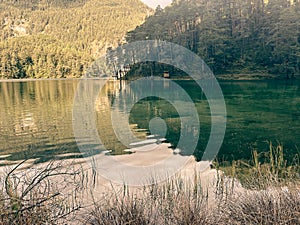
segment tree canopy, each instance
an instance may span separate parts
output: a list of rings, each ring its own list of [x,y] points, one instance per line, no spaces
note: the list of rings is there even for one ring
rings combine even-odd
[[[186,47],[196,53],[205,60],[215,74],[234,73],[251,73],[255,72],[266,73],[283,74],[288,77],[292,77],[296,74],[300,74],[300,0],[294,0],[207,0],[174,0],[171,6],[161,9],[157,9],[153,16],[148,17],[145,22],[134,30],[128,33],[127,38],[129,42],[138,40],[157,39],[173,42]]]
[[[54,0],[0,0],[0,78],[28,78],[53,77],[57,78],[64,77],[77,77],[82,76],[85,70],[93,60],[105,53],[107,47],[115,47],[124,42],[124,37],[126,33],[142,23],[147,14],[151,13],[150,9],[138,0]]]
[[[300,73],[300,0],[174,0],[172,5],[163,9],[159,7],[153,12],[138,0],[38,0],[0,0],[0,78],[57,77],[81,77],[90,63],[109,49],[128,41],[159,39],[173,42],[188,48],[200,56],[216,74],[237,73],[265,73],[282,74],[287,77],[292,77]],[[124,38],[127,32],[126,41]]]

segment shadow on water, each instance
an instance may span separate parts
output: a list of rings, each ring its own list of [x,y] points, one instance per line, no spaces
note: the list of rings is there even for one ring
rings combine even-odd
[[[268,152],[269,146],[269,140],[276,144],[283,144],[286,157],[291,162],[299,152],[296,147],[300,145],[300,141],[298,137],[300,133],[300,123],[299,116],[300,102],[299,81],[243,81],[241,82],[222,82],[221,85],[225,97],[228,115],[227,129],[224,142],[218,157],[226,160],[230,160],[243,158],[250,159],[253,150],[264,151]]]

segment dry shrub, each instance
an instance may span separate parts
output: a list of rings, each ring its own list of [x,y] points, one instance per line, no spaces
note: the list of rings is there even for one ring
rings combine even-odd
[[[0,224],[8,225],[19,224],[29,225],[30,224],[57,224],[62,223],[65,217],[80,208],[80,202],[78,199],[77,193],[80,187],[80,172],[78,171],[72,172],[72,168],[63,166],[58,163],[51,162],[44,167],[33,169],[19,169],[26,162],[23,161],[5,174],[0,176]],[[65,191],[71,187],[71,191]]]

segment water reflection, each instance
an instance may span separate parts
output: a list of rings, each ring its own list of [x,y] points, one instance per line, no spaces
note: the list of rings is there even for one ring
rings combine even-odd
[[[0,109],[0,155],[10,155],[3,159],[10,161],[19,160],[27,158],[36,158],[37,162],[50,160],[55,155],[79,152],[73,137],[72,127],[70,125],[72,121],[71,113],[73,96],[77,86],[77,81],[73,80],[67,81],[50,80],[48,81],[44,80],[42,81],[10,82],[0,82],[0,103],[2,107]]]
[[[0,82],[0,145],[1,165],[17,160],[32,158],[36,159],[36,163],[49,160],[55,157],[62,159],[81,156],[74,138],[72,123],[72,111],[74,96],[79,80],[41,80],[39,81],[13,82]],[[296,81],[292,84],[287,84],[283,82],[222,82],[221,86],[225,97],[228,114],[227,129],[224,142],[219,155],[221,159],[229,159],[249,158],[253,149],[268,151],[266,140],[283,143],[286,154],[293,158],[300,146],[300,112],[300,82]],[[122,100],[125,94],[130,95],[133,100],[138,97],[136,91],[131,90],[125,81],[108,83],[102,90],[95,104],[95,118],[99,135],[106,148],[113,151],[112,154],[123,154],[127,147],[119,140],[112,126],[112,110],[117,110],[121,114],[127,111],[128,104]],[[129,122],[130,131],[141,141],[149,138],[149,124],[153,118],[163,118],[167,127],[166,140],[174,146],[179,142],[181,127],[179,115],[175,108],[167,101],[161,98],[149,97],[137,102],[130,111]],[[183,87],[194,101],[201,124],[200,135],[193,129],[185,130],[195,136],[199,135],[199,141],[197,145],[195,155],[199,160],[206,146],[210,131],[210,123],[211,119],[209,107],[202,92],[197,85],[189,81],[178,81],[177,83]],[[170,84],[166,81],[161,88],[169,88]],[[101,151],[95,150],[90,154],[97,154]],[[91,149],[97,149],[97,146],[90,145]]]
[[[109,123],[101,125],[106,128],[112,125],[111,129],[116,135],[109,135],[110,138],[114,137],[115,139],[111,141],[106,140],[105,143],[122,143],[125,147],[130,148],[135,143],[146,143],[155,140],[151,140],[140,142],[146,138],[146,135],[151,135],[157,138],[156,141],[165,140],[171,143],[174,148],[180,148],[181,154],[188,155],[193,154],[199,135],[198,114],[192,101],[181,87],[181,91],[178,85],[171,81],[164,81],[152,79],[146,79],[129,83],[120,83],[117,92],[113,92],[116,88],[110,88],[117,83],[111,83],[105,86],[108,90],[103,91],[109,93],[104,101],[100,101],[101,103],[106,102],[111,105],[104,108],[112,110],[110,112],[100,111],[100,118]],[[102,141],[101,131],[107,132],[107,129],[100,129],[100,136]],[[116,146],[112,146],[113,152]],[[109,118],[105,117],[107,114]]]

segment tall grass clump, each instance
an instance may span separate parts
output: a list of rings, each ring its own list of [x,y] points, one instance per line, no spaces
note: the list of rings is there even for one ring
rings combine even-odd
[[[53,162],[50,163],[44,167],[33,169],[23,169],[19,168],[26,162],[24,161],[19,164],[4,174],[1,174],[0,181],[0,224],[7,225],[49,224],[56,224],[63,223],[63,220],[69,215],[80,208],[80,202],[77,193],[80,187],[80,174],[78,171],[72,172],[71,169]],[[72,191],[65,191],[69,189]]]
[[[264,153],[258,153],[255,149],[253,152],[253,157],[250,162],[240,161],[233,162],[231,168],[226,168],[224,173],[233,178],[238,178],[244,188],[238,193],[231,196],[225,201],[219,202],[220,208],[214,212],[215,217],[221,222],[218,224],[231,224],[235,225],[242,224],[264,224],[275,225],[284,224],[289,225],[300,224],[300,167],[298,155],[295,157],[293,162],[288,165],[287,161],[284,156],[284,149],[282,145],[275,146],[269,141],[269,151]]]
[[[223,168],[222,169],[225,173],[227,175],[236,177],[242,184],[246,188],[258,190],[265,189],[271,186],[281,186],[299,183],[300,179],[300,163],[298,154],[295,156],[293,161],[288,164],[284,156],[284,149],[282,145],[275,146],[269,141],[269,151],[258,153],[257,149],[252,152],[252,160],[248,161],[241,160],[233,162],[231,167]]]
[[[210,216],[210,212],[208,209],[208,197],[206,192],[202,189],[200,185],[184,179],[179,178],[175,178],[162,184],[155,184],[138,189],[133,191],[124,186],[124,189],[119,191],[114,191],[104,196],[101,201],[95,203],[94,207],[86,222],[88,224],[98,225],[103,224],[134,224],[138,225],[149,224],[180,224],[184,225],[193,224],[209,224]]]
[[[258,191],[246,192],[235,198],[231,198],[220,207],[220,211],[215,212],[216,217],[218,217],[222,224],[230,224],[234,225],[245,224],[250,224],[287,225],[295,225],[300,224],[300,191],[299,187],[292,187],[276,188],[265,190]]]

